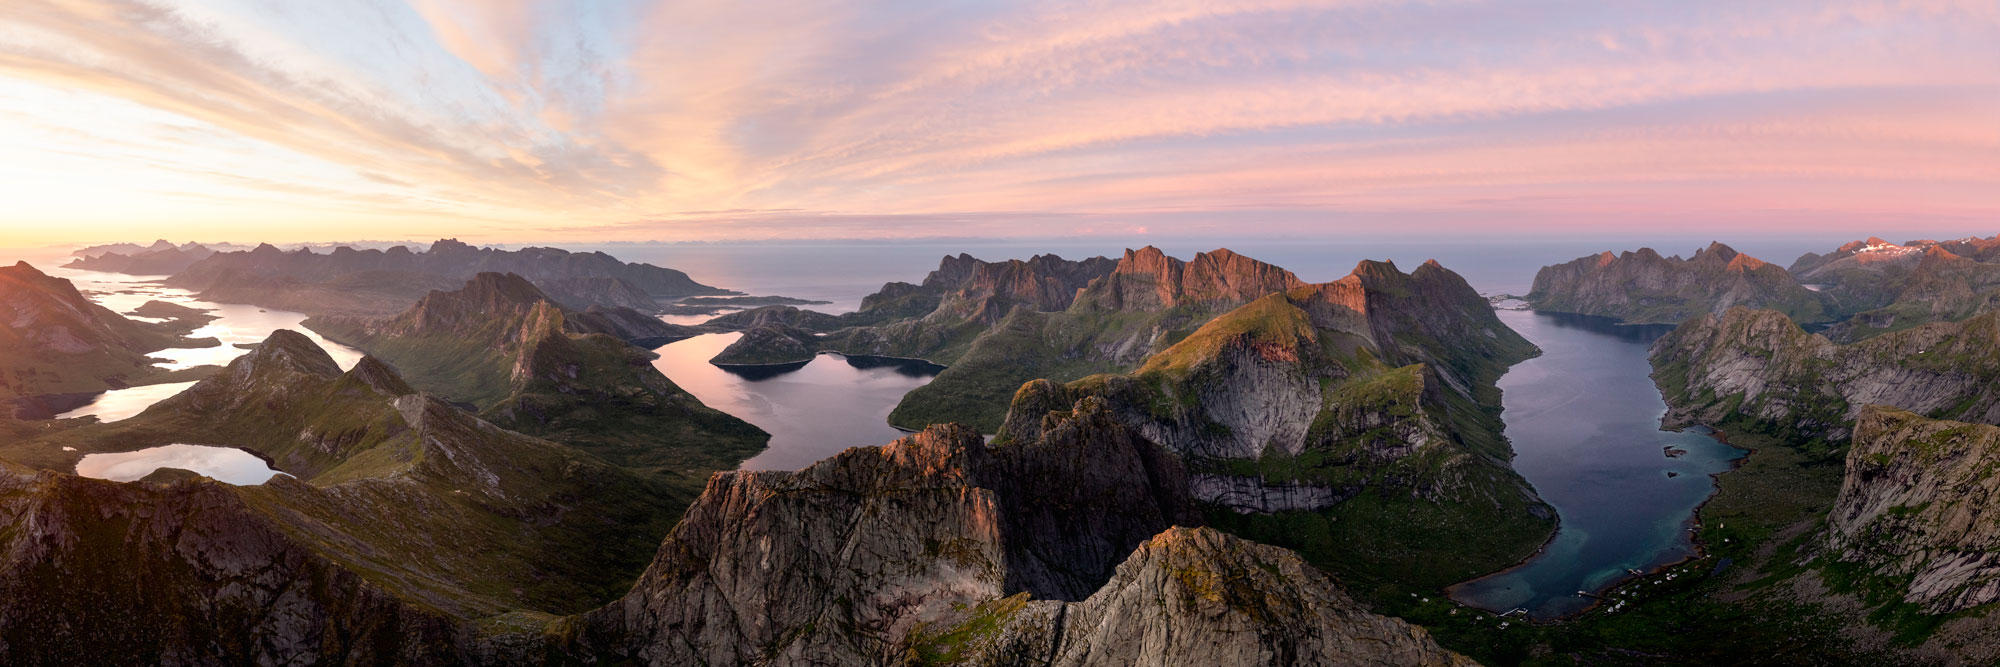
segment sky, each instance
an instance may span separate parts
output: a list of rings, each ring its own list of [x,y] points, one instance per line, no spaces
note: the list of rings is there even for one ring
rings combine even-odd
[[[947,237],[1164,236],[1621,235],[1660,228],[1685,233],[1993,234],[2000,229],[2000,3],[1993,0],[1386,1],[1348,0],[766,2],[607,0],[9,0],[0,3],[0,246],[154,239],[293,242],[457,236],[475,242]]]

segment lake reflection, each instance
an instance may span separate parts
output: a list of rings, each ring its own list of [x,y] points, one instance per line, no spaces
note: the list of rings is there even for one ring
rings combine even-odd
[[[76,469],[77,474],[86,477],[119,481],[132,481],[141,479],[161,468],[175,468],[192,471],[232,485],[260,485],[281,472],[273,469],[262,459],[246,451],[233,448],[185,444],[174,444],[128,452],[89,454],[80,459]]]
[[[823,354],[805,363],[770,366],[721,368],[707,361],[742,335],[737,333],[703,335],[669,344],[656,350],[661,356],[653,364],[673,381],[708,405],[750,422],[773,434],[767,449],[739,466],[747,470],[795,470],[854,446],[882,445],[907,435],[886,422],[888,414],[907,392],[929,382],[942,367],[916,361]]]
[[[1500,319],[1543,349],[1543,355],[1515,366],[1501,379],[1506,433],[1518,455],[1512,464],[1561,515],[1559,532],[1545,550],[1517,568],[1453,587],[1453,598],[1497,613],[1525,607],[1532,618],[1549,619],[1581,611],[1594,602],[1577,591],[1597,593],[1631,576],[1627,570],[1647,571],[1693,555],[1689,531],[1694,510],[1716,490],[1711,474],[1727,471],[1745,453],[1703,433],[1662,431],[1658,425],[1667,408],[1650,377],[1648,345],[1672,327],[1618,325],[1603,318],[1501,310]],[[1666,446],[1687,451],[1675,459],[1664,455]]]
[[[222,304],[203,301],[187,290],[167,287],[158,282],[166,276],[140,276],[59,268],[49,270],[47,274],[70,280],[84,294],[98,304],[124,316],[148,301],[157,300],[206,310],[216,319],[190,333],[193,338],[217,338],[221,345],[203,348],[177,348],[148,353],[149,357],[163,360],[159,367],[176,370],[205,365],[223,366],[249,350],[237,346],[259,344],[277,329],[289,329],[306,336],[327,351],[342,369],[350,369],[364,355],[358,350],[329,341],[300,325],[307,315],[240,304]],[[115,421],[136,415],[155,402],[173,395],[193,383],[174,383],[131,387],[98,394],[87,404],[59,415],[64,419],[96,414],[102,421]]]

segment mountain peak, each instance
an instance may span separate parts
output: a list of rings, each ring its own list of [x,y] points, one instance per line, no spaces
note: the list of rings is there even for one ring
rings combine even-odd
[[[460,241],[455,238],[446,238],[435,241],[430,247],[428,252],[432,253],[449,252],[472,251],[477,249],[475,247]]]
[[[341,372],[337,364],[327,352],[303,334],[287,329],[278,329],[248,353],[229,364],[232,375],[260,375],[274,368],[282,368],[293,372],[328,377],[339,376]]]
[[[385,396],[396,397],[417,393],[392,367],[372,356],[363,356],[345,376],[364,384],[377,393]]]

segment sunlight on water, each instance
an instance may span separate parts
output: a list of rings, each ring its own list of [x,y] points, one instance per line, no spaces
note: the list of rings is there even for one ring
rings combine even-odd
[[[238,304],[220,304],[199,300],[192,292],[159,284],[166,276],[140,276],[69,269],[51,269],[48,274],[70,280],[90,299],[120,314],[135,319],[147,319],[128,314],[148,301],[160,301],[206,310],[217,318],[192,332],[189,337],[219,339],[221,345],[203,348],[172,348],[151,353],[147,356],[162,360],[159,366],[172,371],[206,365],[222,366],[249,351],[237,346],[258,344],[279,328],[300,332],[327,351],[341,368],[350,369],[364,355],[358,350],[329,341],[300,326],[305,314]],[[184,389],[193,383],[169,383],[106,391],[93,398],[90,403],[60,415],[63,419],[94,415],[107,422],[132,417],[151,405]]]
[[[86,455],[78,463],[76,471],[80,476],[118,481],[132,481],[140,479],[161,468],[176,468],[193,471],[232,485],[259,485],[282,473],[270,468],[265,461],[246,451],[232,448],[185,444],[173,444],[128,452]]]
[[[195,382],[182,382],[140,386],[104,392],[93,397],[90,403],[56,416],[59,420],[94,415],[102,422],[113,422],[136,416],[155,403],[179,393],[195,384]]]

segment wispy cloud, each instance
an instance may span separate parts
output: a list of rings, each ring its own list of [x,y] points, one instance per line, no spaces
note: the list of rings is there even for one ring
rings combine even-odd
[[[1792,224],[1802,217],[1863,228],[1889,216],[1961,221],[2000,218],[2000,7],[1985,0],[1866,0],[1654,3],[1331,0],[949,3],[731,3],[622,0],[433,0],[308,3],[34,0],[0,5],[0,84],[17,102],[0,105],[0,148],[52,158],[6,223],[83,223],[116,234],[118,207],[73,204],[75,192],[116,190],[145,223],[242,224],[246,207],[292,202],[304,237],[458,231],[468,223],[630,238],[1059,233],[1138,229],[1170,234],[1250,224],[1303,232],[1402,222],[1446,231],[1480,223],[1553,231],[1669,219],[1688,225]],[[165,191],[173,206],[147,205]]]

